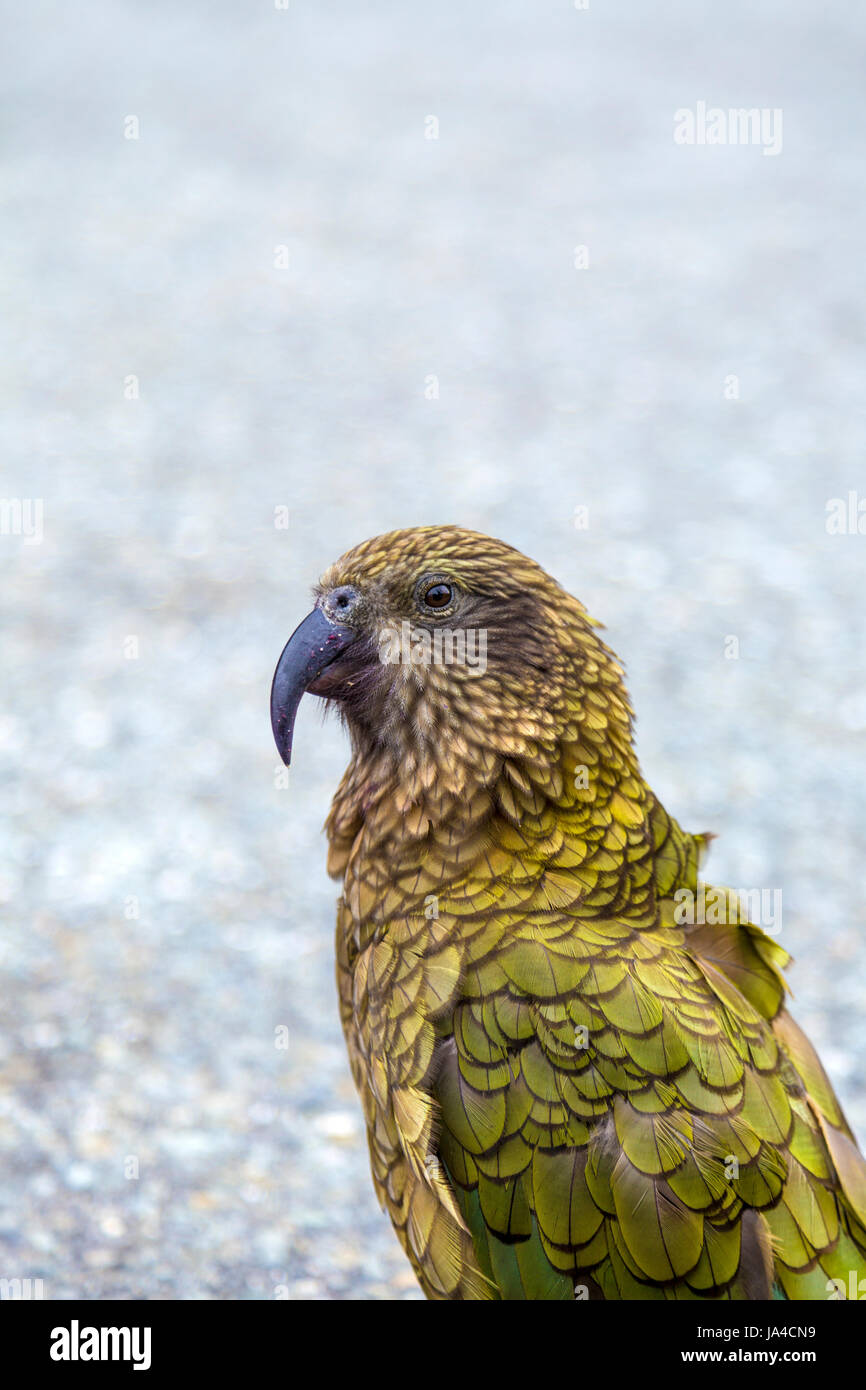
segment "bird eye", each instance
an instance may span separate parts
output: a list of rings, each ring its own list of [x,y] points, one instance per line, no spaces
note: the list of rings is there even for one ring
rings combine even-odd
[[[426,606],[433,609],[444,609],[451,603],[453,595],[452,587],[448,584],[439,582],[432,585],[423,591],[422,598]]]

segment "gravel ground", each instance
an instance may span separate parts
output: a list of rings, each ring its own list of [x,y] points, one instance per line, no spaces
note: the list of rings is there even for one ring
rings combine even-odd
[[[782,943],[795,954],[795,1011],[819,1046],[856,1129],[866,1138],[866,935],[864,931],[864,536],[827,533],[827,500],[866,488],[862,452],[864,363],[862,130],[865,17],[795,1],[628,3],[375,4],[90,3],[79,13],[37,0],[19,11],[5,42],[2,495],[43,505],[4,512],[0,546],[4,692],[0,713],[3,791],[0,1274],[43,1279],[46,1298],[418,1298],[414,1282],[371,1190],[362,1128],[339,1033],[333,978],[333,899],[320,827],[347,754],[343,734],[303,703],[289,787],[279,785],[266,705],[272,668],[320,570],[354,542],[395,526],[450,520],[499,535],[534,556],[590,606],[628,667],[645,775],[685,826],[719,832],[709,870],[716,882],[783,888]],[[701,103],[783,110],[783,150],[674,143],[674,111]]]

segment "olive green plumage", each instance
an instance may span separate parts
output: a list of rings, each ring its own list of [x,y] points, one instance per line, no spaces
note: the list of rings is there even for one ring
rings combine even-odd
[[[718,921],[690,926],[678,909],[683,890],[696,891],[706,838],[685,833],[643,781],[633,748],[631,711],[619,667],[583,608],[529,559],[489,537],[443,526],[391,533],[357,547],[328,571],[316,593],[324,618],[345,624],[347,647],[306,687],[335,701],[352,732],[353,755],[329,814],[329,870],[343,880],[337,926],[337,971],[342,1022],[366,1120],[374,1183],[425,1293],[432,1298],[763,1299],[826,1299],[829,1280],[866,1276],[866,1168],[816,1054],[784,1008],[786,952],[741,916],[732,895]],[[383,636],[406,623],[411,634],[460,629],[486,633],[486,661],[381,660]]]

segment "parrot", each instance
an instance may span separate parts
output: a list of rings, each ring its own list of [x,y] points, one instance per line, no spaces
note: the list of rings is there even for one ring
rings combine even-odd
[[[814,1300],[847,1296],[866,1275],[866,1166],[821,1061],[786,1007],[788,953],[752,920],[735,891],[706,885],[699,874],[712,835],[686,833],[649,788],[638,763],[623,668],[599,635],[601,624],[535,562],[503,542],[454,525],[395,530],[358,544],[328,569],[314,590],[315,606],[283,647],[271,689],[271,721],[278,752],[289,765],[296,712],[305,691],[338,712],[351,738],[351,758],[326,820],[329,874],[341,882],[335,933],[339,1015],[364,1116],[374,1188],[427,1299],[433,1300]]]

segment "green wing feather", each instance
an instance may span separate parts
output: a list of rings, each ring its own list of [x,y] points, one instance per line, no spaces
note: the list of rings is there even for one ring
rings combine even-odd
[[[479,1263],[501,1298],[701,1298],[827,1298],[831,1280],[866,1277],[866,1167],[815,1052],[784,1008],[783,951],[728,903],[727,920],[708,925],[677,924],[671,897],[659,901],[653,925],[636,927],[627,916],[581,920],[550,913],[527,913],[511,928],[507,947],[475,962],[475,998],[460,999],[437,1046],[434,1094],[439,1109],[437,1146],[469,1230]]]

